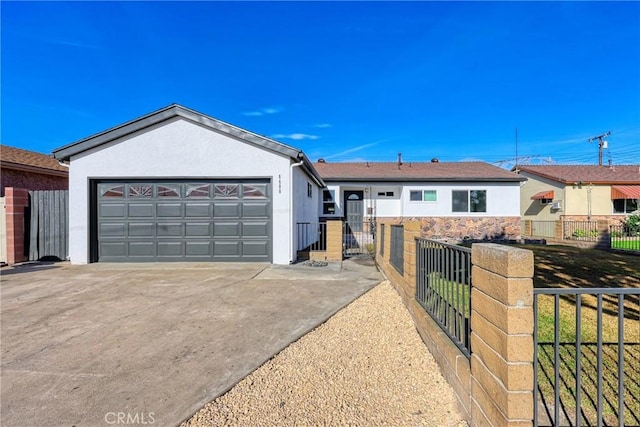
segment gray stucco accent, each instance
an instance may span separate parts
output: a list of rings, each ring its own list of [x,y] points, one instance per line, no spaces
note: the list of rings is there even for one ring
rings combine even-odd
[[[256,134],[177,104],[173,104],[164,108],[86,138],[53,150],[53,156],[57,159],[63,161],[69,161],[71,157],[91,149],[142,130],[175,117],[181,117],[210,129],[240,140],[256,147],[289,157],[294,162],[303,161],[305,172],[321,187],[325,186],[324,182],[311,163],[301,150],[286,145],[279,142]]]

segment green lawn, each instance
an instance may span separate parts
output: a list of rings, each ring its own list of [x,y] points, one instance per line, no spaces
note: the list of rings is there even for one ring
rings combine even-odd
[[[623,287],[640,288],[640,259],[637,255],[623,254],[597,250],[558,246],[521,246],[534,252],[534,287],[541,288],[549,287],[590,288]],[[560,377],[559,389],[562,409],[573,419],[577,405],[576,371],[577,355],[576,337],[581,337],[581,393],[582,425],[596,425],[597,367],[597,299],[589,296],[582,299],[582,322],[580,332],[576,327],[576,297],[564,296],[559,299],[560,316],[558,320],[560,341],[558,356]],[[640,425],[640,385],[637,368],[640,357],[640,303],[637,295],[630,295],[625,300],[623,374],[625,411],[624,425]],[[604,297],[602,331],[604,344],[602,348],[604,425],[617,425],[618,337],[617,300]],[[541,295],[538,301],[538,358],[539,362],[538,381],[541,397],[547,405],[553,404],[555,353],[554,337],[555,329],[554,300],[553,296]]]

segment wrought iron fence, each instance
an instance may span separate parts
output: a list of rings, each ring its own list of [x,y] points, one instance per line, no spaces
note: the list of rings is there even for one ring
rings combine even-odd
[[[597,241],[599,236],[597,221],[562,221],[563,229],[563,238],[569,240]]]
[[[471,282],[471,249],[464,247],[426,239],[416,238],[416,299],[464,354],[470,358],[470,330]]]
[[[343,253],[345,257],[368,254],[373,255],[374,251],[374,229],[371,222],[366,222],[361,218],[345,221],[343,227]]]
[[[610,226],[611,246],[612,249],[635,251],[640,251],[640,229],[636,229],[624,224]]]
[[[389,253],[390,262],[399,273],[403,274],[404,262],[404,229],[403,225],[391,225],[390,254]]]
[[[326,222],[304,222],[300,223],[297,223],[297,251],[325,251],[327,247],[326,240]]]
[[[534,296],[534,426],[627,425],[640,425],[640,384],[638,373],[640,362],[640,288],[549,289],[545,288],[535,288]]]

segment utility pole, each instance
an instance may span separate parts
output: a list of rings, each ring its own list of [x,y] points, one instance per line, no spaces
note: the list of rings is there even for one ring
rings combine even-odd
[[[592,142],[597,139],[600,142],[598,143],[599,149],[599,165],[602,166],[603,164],[603,155],[602,157],[603,151],[602,153],[603,148],[606,148],[607,141],[606,141],[602,139],[611,134],[610,130],[600,135],[592,137],[588,139],[588,142]]]

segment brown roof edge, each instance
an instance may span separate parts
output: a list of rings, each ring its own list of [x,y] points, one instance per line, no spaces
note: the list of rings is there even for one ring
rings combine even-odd
[[[5,145],[0,145],[0,163],[3,168],[54,175],[59,176],[68,176],[68,167],[60,164],[58,160],[46,154]]]

